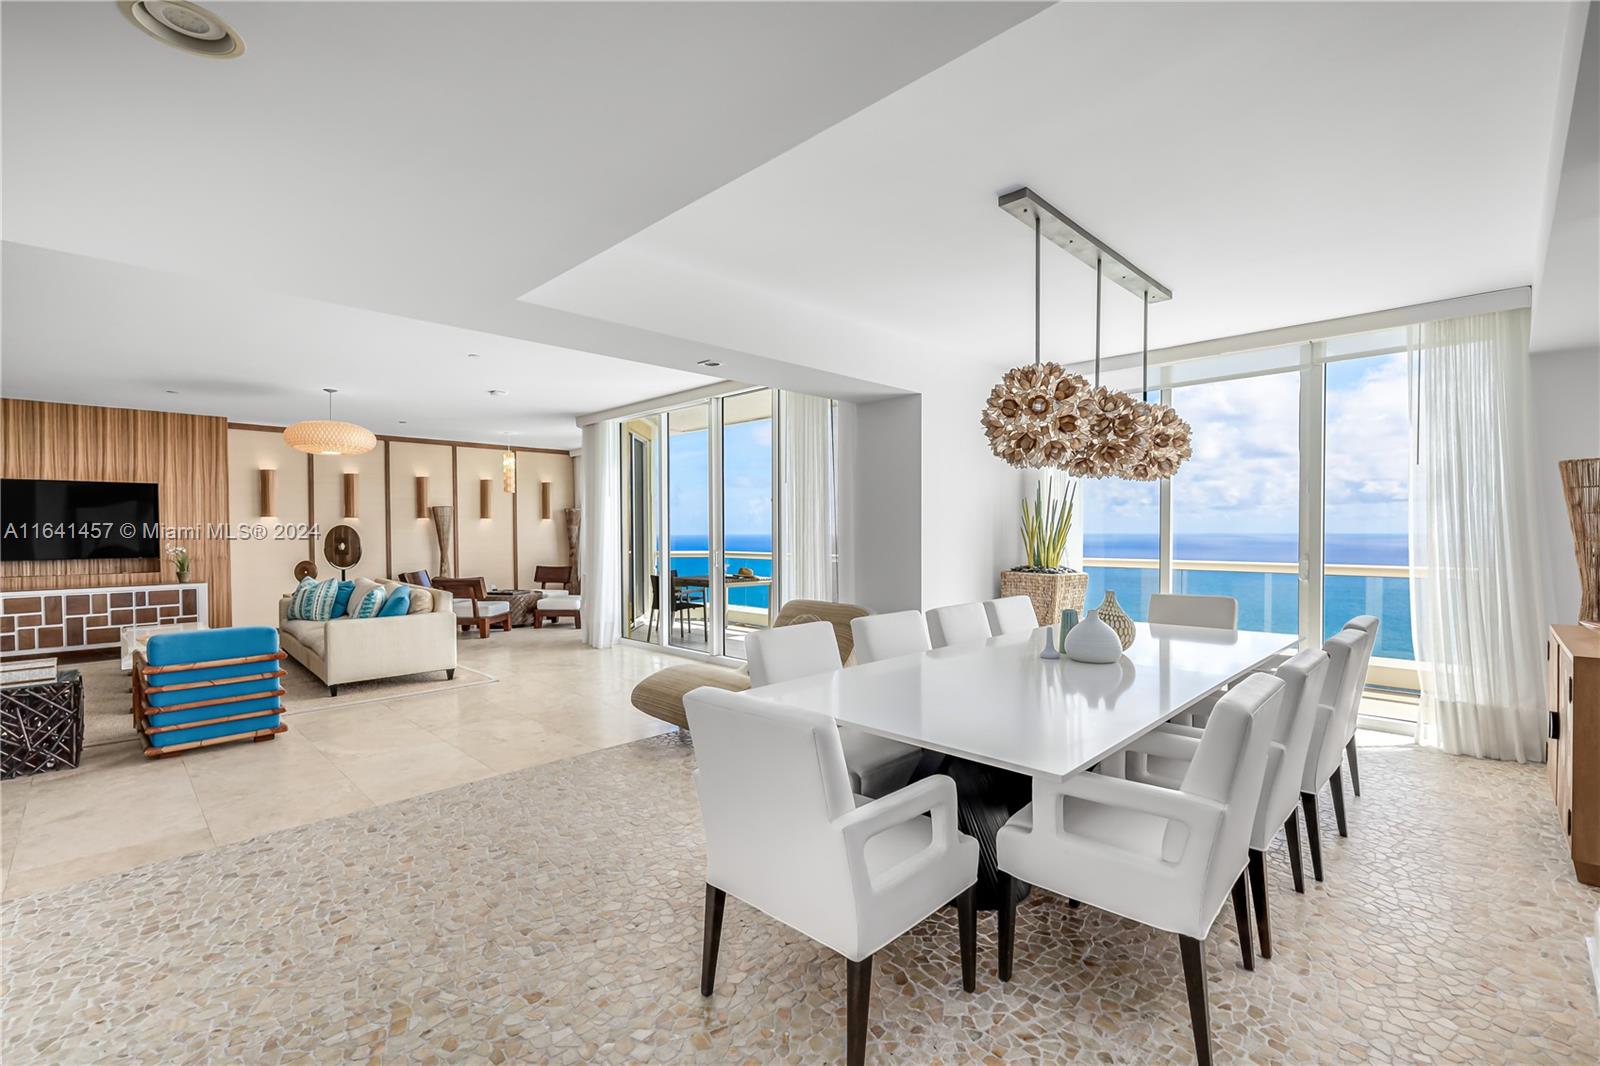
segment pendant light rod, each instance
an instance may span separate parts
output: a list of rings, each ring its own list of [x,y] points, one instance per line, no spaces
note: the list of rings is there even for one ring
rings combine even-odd
[[[1042,230],[1042,237],[1050,240],[1090,267],[1095,267],[1098,260],[1102,260],[1112,279],[1132,295],[1141,296],[1147,291],[1152,302],[1161,302],[1172,298],[1171,290],[1028,188],[1023,187],[999,196],[998,206],[1021,221]]]
[[[1149,295],[1148,290],[1144,293],[1143,302],[1142,345],[1141,350],[1142,384],[1141,399],[1148,402],[1148,334],[1149,312]]]
[[[1100,260],[1097,256],[1095,266],[1096,272],[1095,331],[1094,346],[1095,378],[1094,383],[1097,388],[1100,384],[1101,334],[1101,313],[1103,268]]]
[[[1041,225],[1039,217],[1035,213],[1034,220],[1035,239],[1034,244],[1034,272],[1035,276],[1034,297],[1035,343],[1035,367],[1041,364],[1041,309]]]
[[[334,388],[328,388],[324,387],[323,391],[328,394],[328,404],[329,420],[333,421],[333,401],[334,395],[338,390]]]

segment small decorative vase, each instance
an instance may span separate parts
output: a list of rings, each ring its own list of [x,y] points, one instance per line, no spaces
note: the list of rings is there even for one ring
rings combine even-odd
[[[1091,610],[1079,624],[1074,626],[1063,642],[1063,649],[1067,657],[1078,662],[1100,664],[1115,663],[1120,659],[1123,648],[1116,632],[1098,616],[1098,611]]]
[[[1059,630],[1059,649],[1065,652],[1065,644],[1068,633],[1079,623],[1079,614],[1076,609],[1066,608],[1061,611]]]
[[[1115,632],[1124,651],[1130,647],[1135,637],[1135,627],[1132,620],[1121,607],[1116,598],[1115,592],[1109,589],[1105,592],[1103,602],[1094,613]]]
[[[1040,655],[1040,659],[1053,660],[1060,658],[1055,635],[1055,626],[1047,626],[1045,631],[1043,644]]]
[[[176,573],[177,583],[187,583],[189,580],[189,571],[187,566],[176,568]]]

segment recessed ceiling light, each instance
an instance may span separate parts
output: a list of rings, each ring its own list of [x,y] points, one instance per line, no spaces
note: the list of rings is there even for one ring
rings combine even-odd
[[[708,359],[703,359],[698,361],[698,365],[709,367],[717,367],[721,365],[719,361]]]
[[[188,0],[120,0],[119,5],[126,17],[144,33],[176,49],[205,57],[227,59],[239,57],[245,50],[244,41],[226,22],[213,13]]]
[[[178,395],[180,391],[173,389],[165,389],[165,393],[169,395]]]
[[[403,425],[407,424],[407,420],[401,419],[397,420],[397,424]]]
[[[492,397],[502,397],[508,394],[505,389],[489,389],[488,394]]]
[[[467,353],[467,358],[475,359],[480,357],[478,353]]]

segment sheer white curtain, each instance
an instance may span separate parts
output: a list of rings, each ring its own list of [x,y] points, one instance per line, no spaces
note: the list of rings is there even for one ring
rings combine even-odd
[[[607,648],[620,640],[621,515],[620,494],[619,425],[615,420],[585,426],[583,430],[580,553],[579,566],[582,579],[582,613],[585,642],[593,648]]]
[[[785,391],[780,394],[780,453],[781,484],[780,509],[782,566],[779,589],[785,600],[801,598],[832,601],[836,594],[833,558],[834,466],[831,405],[828,399]]]
[[[1452,753],[1519,761],[1542,761],[1545,718],[1543,711],[1543,562],[1536,528],[1528,378],[1529,311],[1514,310],[1430,323],[1410,328],[1416,454],[1410,492],[1410,540],[1413,631],[1422,685],[1422,739]]]

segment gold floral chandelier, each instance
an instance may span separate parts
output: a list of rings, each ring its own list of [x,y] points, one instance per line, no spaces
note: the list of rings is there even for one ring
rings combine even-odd
[[[1170,407],[1100,385],[1101,292],[1105,261],[1111,259],[1120,284],[1141,297],[1144,308],[1144,396],[1148,396],[1148,309],[1151,298],[1170,299],[1171,293],[1026,188],[1001,196],[1000,207],[1033,226],[1034,234],[1035,359],[1033,365],[1011,368],[991,391],[980,422],[994,454],[1016,468],[1056,468],[1076,477],[1153,481],[1171,477],[1192,452],[1190,426]],[[1095,382],[1040,356],[1040,250],[1047,225],[1051,240],[1096,269]]]
[[[283,431],[285,442],[295,449],[313,455],[359,455],[372,451],[376,445],[376,437],[370,430],[353,423],[334,420],[332,416],[333,395],[339,390],[325,387],[324,392],[328,394],[329,417],[325,420],[321,419],[306,420],[292,424]]]

